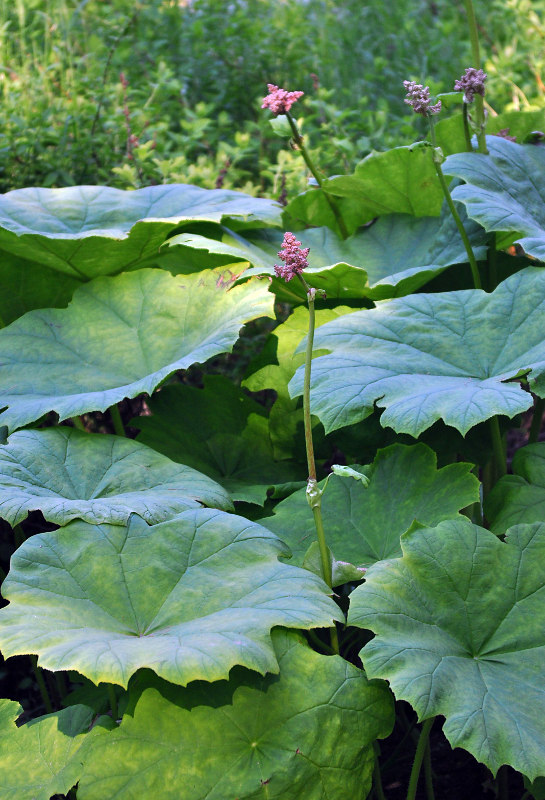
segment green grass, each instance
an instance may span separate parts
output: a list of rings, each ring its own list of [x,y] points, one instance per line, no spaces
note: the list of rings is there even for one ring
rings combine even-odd
[[[280,195],[284,183],[289,194],[303,189],[307,178],[299,160],[269,128],[268,113],[259,108],[268,81],[306,92],[296,111],[311,148],[320,148],[320,164],[329,173],[348,171],[368,152],[411,141],[421,133],[403,103],[402,79],[409,78],[429,83],[433,92],[448,90],[470,60],[463,5],[440,0],[396,0],[385,14],[383,2],[266,0],[153,0],[137,3],[126,0],[0,0],[0,191],[28,185],[57,186],[84,183],[105,183],[125,187],[172,181],[191,182],[212,188],[221,180],[226,188],[240,188],[255,194]],[[477,7],[487,71],[490,76],[487,98],[494,108],[543,106],[543,0],[481,0]]]

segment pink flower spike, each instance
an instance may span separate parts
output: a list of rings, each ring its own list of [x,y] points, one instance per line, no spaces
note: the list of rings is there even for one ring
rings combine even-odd
[[[304,95],[304,92],[298,91],[289,92],[273,84],[268,84],[268,94],[263,100],[261,108],[269,108],[275,115],[287,113],[291,107],[298,99]]]
[[[284,265],[274,265],[274,268],[276,276],[283,279],[288,282],[298,274],[302,274],[303,270],[309,266],[307,259],[309,252],[309,248],[302,248],[301,244],[291,232],[286,232],[283,241],[282,248],[278,253],[279,258],[284,261]]]
[[[431,105],[430,92],[429,87],[425,87],[413,81],[404,81],[403,85],[407,93],[407,96],[404,101],[406,104],[411,106],[415,112],[427,117],[439,113],[441,109],[441,101],[438,101],[436,105]]]
[[[484,97],[485,91],[485,82],[487,78],[487,74],[483,70],[474,68],[467,68],[459,80],[455,80],[454,91],[464,91],[464,102],[468,104],[472,102],[476,93]]]

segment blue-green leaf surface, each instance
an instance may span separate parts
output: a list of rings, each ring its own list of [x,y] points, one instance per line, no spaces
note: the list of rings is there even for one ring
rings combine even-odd
[[[48,521],[62,526],[75,518],[94,523],[126,523],[131,513],[136,513],[151,524],[163,521],[187,509],[202,504],[232,511],[232,503],[228,494],[218,483],[188,466],[177,464],[143,444],[118,436],[88,434],[67,426],[41,430],[22,430],[10,435],[7,445],[0,447],[0,515],[13,526],[24,520],[29,511],[40,510]]]
[[[545,261],[545,150],[541,147],[514,143],[499,137],[490,136],[486,138],[489,155],[478,153],[460,153],[449,156],[444,165],[444,170],[449,174],[462,178],[467,183],[454,189],[453,198],[465,204],[468,215],[489,231],[512,233],[511,240],[519,243],[526,253]]]
[[[49,800],[52,795],[65,794],[78,782],[83,771],[82,756],[87,746],[105,733],[103,728],[97,726],[88,734],[94,713],[89,707],[77,705],[31,721],[19,727],[15,723],[22,711],[18,703],[3,699],[0,702],[0,795],[3,800]]]
[[[540,442],[522,447],[514,453],[511,466],[513,474],[506,475],[499,480],[487,497],[485,503],[485,514],[490,523],[491,530],[502,535],[509,527],[521,523],[533,523],[545,519],[545,443]]]
[[[491,532],[461,519],[444,521],[436,527],[411,531],[402,537],[403,558],[378,562],[368,570],[365,582],[352,593],[348,623],[374,631],[375,637],[359,652],[368,675],[388,680],[397,698],[411,703],[421,720],[438,715],[445,717],[443,731],[453,747],[463,747],[495,773],[502,764],[508,764],[532,779],[543,773],[545,749],[543,666],[545,662],[545,522],[512,527],[504,544]]]
[[[281,207],[275,202],[224,189],[210,190],[191,185],[175,184],[151,186],[133,191],[125,191],[105,186],[80,186],[51,189],[38,187],[19,189],[0,196],[0,248],[26,259],[40,263],[83,280],[128,269],[156,255],[168,234],[185,223],[199,221],[224,222],[243,227],[279,225]]]
[[[78,800],[103,800],[107,797],[134,800],[151,797],[161,800],[284,800],[346,800],[366,797],[371,787],[374,738],[388,736],[393,720],[391,696],[384,682],[368,681],[363,672],[340,658],[316,654],[296,636],[279,631],[272,635],[281,674],[263,678],[236,670],[228,683],[194,684],[183,690],[146,675],[139,683],[135,707],[117,729],[95,741],[86,754],[84,772],[78,788]]]
[[[287,554],[286,546],[264,527],[238,516],[210,509],[194,509],[152,527],[134,515],[127,526],[95,525],[76,521],[57,531],[32,536],[13,554],[10,571],[1,591],[10,604],[0,611],[0,646],[5,657],[27,653],[37,653],[41,666],[54,670],[76,670],[96,683],[107,682],[125,685],[133,673],[146,666],[167,680],[184,685],[198,679],[212,681],[227,678],[232,666],[242,665],[262,673],[279,671],[269,631],[276,626],[299,628],[324,627],[344,618],[322,580],[306,571],[278,561],[278,556]]]
[[[264,505],[268,489],[277,485],[305,479],[304,471],[291,462],[275,462],[265,409],[223,376],[205,376],[203,389],[179,385],[166,387],[148,402],[152,416],[141,416],[130,423],[141,431],[138,439],[171,459],[188,465],[209,476],[223,486],[234,500]]]
[[[450,265],[467,261],[467,254],[450,212],[445,212],[442,217],[415,217],[404,214],[391,214],[380,218],[372,225],[343,240],[331,230],[325,227],[296,232],[303,247],[310,248],[305,278],[309,285],[325,290],[328,298],[363,298],[380,299],[404,295],[414,291]],[[274,278],[274,265],[278,260],[278,251],[282,244],[282,233],[271,229],[239,235],[224,236],[222,242],[192,233],[182,233],[168,240],[169,249],[179,247],[201,249],[214,253],[220,253],[254,264],[254,268],[245,272],[244,277],[256,274],[267,274]],[[466,221],[467,232],[478,260],[486,255],[485,236],[483,229],[472,221]],[[272,289],[283,296],[289,292],[294,294],[292,301],[305,302],[306,296],[303,288],[296,280],[287,285],[275,278]]]
[[[79,287],[67,309],[32,311],[0,331],[0,405],[9,407],[0,416],[0,425],[6,425],[12,430],[36,420],[49,411],[56,411],[61,419],[95,410],[103,410],[124,398],[150,393],[173,372],[232,349],[242,324],[254,318],[272,314],[273,297],[263,284],[255,281],[234,287],[223,280],[221,272],[207,271],[193,275],[175,277],[161,270],[145,269],[113,277],[99,278]]]
[[[458,516],[459,510],[479,499],[479,482],[470,474],[471,464],[452,464],[438,470],[436,454],[425,445],[408,446],[396,444],[379,451],[372,465],[363,468],[370,482],[367,488],[359,481],[334,475],[330,476],[322,501],[322,513],[328,544],[336,558],[358,566],[368,566],[380,560],[401,555],[400,538],[415,520],[425,525],[432,525],[446,518]],[[313,516],[310,511],[304,490],[300,490],[278,504],[272,517],[265,518],[260,521],[287,543],[293,554],[292,564],[302,565],[307,550],[316,537]]]
[[[375,404],[386,409],[381,418],[382,425],[417,436],[440,418],[465,435],[471,427],[497,414],[512,417],[533,405],[531,395],[523,390],[515,378],[527,373],[530,387],[540,396],[545,394],[545,273],[539,268],[527,268],[505,280],[490,294],[477,290],[418,295],[393,300],[374,309],[355,312],[322,326],[316,333],[315,348],[328,350],[331,354],[315,358],[312,370],[311,409],[329,431],[360,421],[370,415]],[[289,385],[292,396],[302,394],[303,368],[299,369]]]

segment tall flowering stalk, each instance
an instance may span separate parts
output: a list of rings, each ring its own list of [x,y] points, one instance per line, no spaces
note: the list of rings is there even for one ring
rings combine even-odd
[[[420,114],[427,118],[429,124],[430,136],[433,149],[433,160],[437,175],[447,203],[464,244],[470,265],[475,289],[482,288],[478,267],[472,247],[460,217],[451,196],[441,165],[443,154],[437,146],[433,118],[441,110],[441,103],[432,106],[428,88],[410,81],[404,81],[404,86],[407,91],[406,103],[412,107],[415,112]],[[489,420],[496,474],[498,478],[505,474],[506,470],[504,449],[500,431],[498,417],[495,416]],[[485,75],[480,70],[468,69],[459,84],[466,91],[472,91],[473,97],[477,91],[482,98],[480,92],[484,84]],[[461,84],[466,76],[465,87]]]
[[[464,0],[469,30],[473,61],[475,65],[475,70],[481,72],[480,67],[480,53],[478,31],[476,19],[472,0]],[[486,154],[487,150],[485,132],[485,123],[484,104],[483,100],[484,92],[478,92],[475,99],[477,132],[477,138],[480,152]]]
[[[464,131],[466,142],[466,148],[468,152],[472,152],[471,137],[469,129],[468,108],[476,96],[480,97],[481,103],[485,93],[485,82],[488,75],[482,70],[471,67],[466,69],[461,78],[455,81],[454,88],[455,91],[463,91],[464,95],[463,102],[463,115]],[[484,140],[484,151],[481,145],[481,140],[479,136],[484,137],[484,111],[482,120],[478,125],[477,136],[481,152],[487,153],[485,137]]]
[[[322,177],[312,161],[296,122],[290,111],[294,103],[305,94],[301,91],[294,91],[290,92],[273,84],[268,84],[268,95],[263,99],[261,107],[270,109],[275,116],[282,114],[286,116],[289,124],[294,142],[301,154],[308,168],[322,191],[327,202],[331,209],[343,238],[348,238],[348,231],[341,213],[333,197],[324,189]]]
[[[308,267],[309,248],[303,248],[292,232],[285,232],[282,248],[277,254],[284,263],[274,267],[276,276],[288,282],[297,277],[303,286],[307,296],[309,312],[309,329],[306,348],[303,399],[303,406],[305,441],[308,469],[306,497],[313,514],[321,560],[322,576],[327,585],[332,589],[332,565],[329,549],[327,545],[321,510],[321,500],[323,491],[318,487],[313,444],[310,405],[311,367],[315,325],[315,299],[318,291],[308,285],[303,275],[303,270]],[[340,652],[336,628],[331,628],[331,643],[335,653]]]
[[[453,217],[465,247],[470,265],[475,288],[482,289],[480,277],[476,260],[468,237],[452,198],[442,170],[441,163],[444,157],[437,145],[433,117],[441,111],[441,101],[434,105],[431,103],[429,87],[425,87],[412,81],[404,81],[403,85],[408,93],[404,102],[413,108],[414,112],[422,115],[428,120],[431,140],[433,148],[433,161],[440,184],[450,211]]]

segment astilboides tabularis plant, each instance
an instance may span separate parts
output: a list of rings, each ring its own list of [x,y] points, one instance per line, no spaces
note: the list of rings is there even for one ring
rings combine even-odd
[[[545,114],[510,114],[484,120],[484,83],[471,4],[466,2],[475,62],[456,82],[455,91],[431,100],[429,88],[408,79],[406,102],[429,123],[428,139],[365,157],[353,174],[327,178],[314,163],[291,110],[302,94],[271,86],[262,106],[272,111],[274,127],[300,151],[316,183],[282,210],[275,202],[226,191],[171,184],[126,192],[104,187],[16,190],[0,197],[0,407],[0,514],[11,537],[9,572],[3,576],[0,645],[7,668],[33,672],[26,709],[10,698],[0,700],[0,799],[47,800],[57,794],[80,800],[361,800],[389,793],[378,740],[390,736],[396,717],[410,729],[403,742],[414,760],[404,792],[412,800],[420,788],[433,798],[432,727],[491,771],[499,798],[508,798],[509,779],[517,778],[527,798],[545,797],[545,442],[539,442],[545,392],[545,149],[525,141]],[[507,435],[522,424],[527,432],[507,474]],[[410,704],[421,733],[406,716]]]

